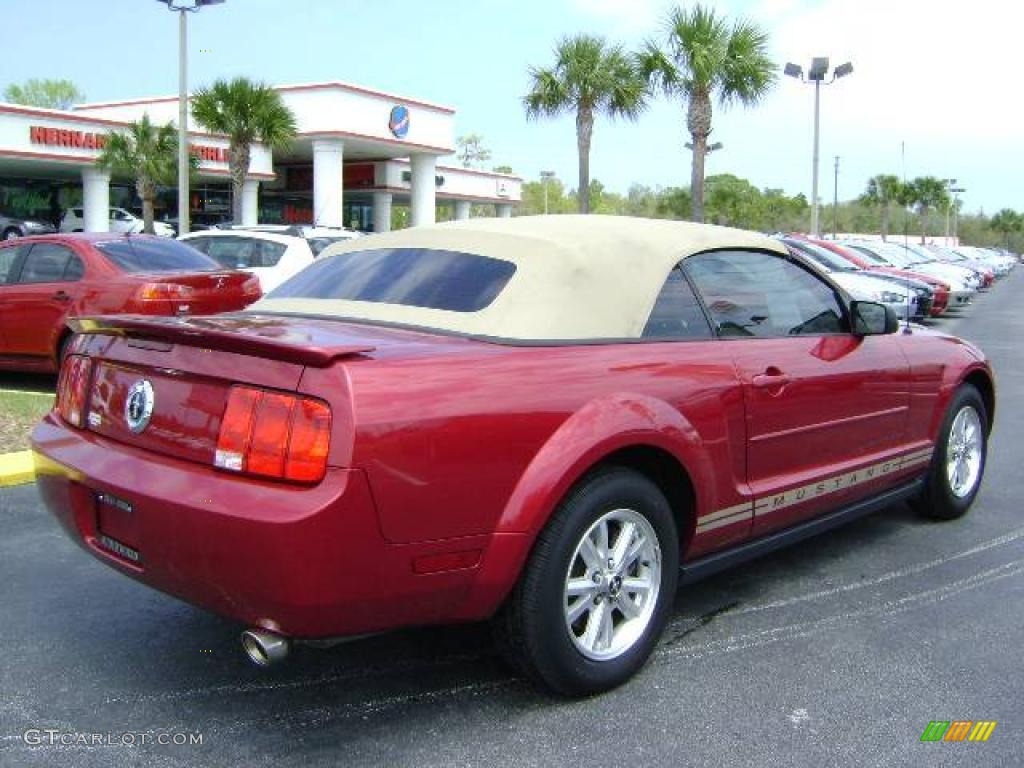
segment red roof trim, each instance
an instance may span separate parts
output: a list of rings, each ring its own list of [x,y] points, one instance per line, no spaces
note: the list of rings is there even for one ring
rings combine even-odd
[[[439,190],[435,194],[435,198],[440,201],[451,200],[461,200],[483,204],[489,203],[517,205],[523,201],[510,198],[466,195],[455,193],[446,193]],[[407,195],[411,193],[411,189],[402,187],[376,186],[372,187],[349,187],[344,189],[345,195],[367,192],[386,192]]]
[[[281,92],[288,91],[328,90],[336,89],[383,98],[405,104],[417,106],[446,114],[455,114],[455,108],[435,104],[421,100],[409,98],[395,94],[355,85],[335,81],[300,85],[274,86],[274,90]],[[177,101],[178,96],[93,103],[76,106],[76,110],[84,110],[104,108],[119,106],[127,106]]]
[[[506,174],[494,172],[489,172],[477,169],[466,168],[455,166],[446,166],[438,165],[437,170],[442,170],[480,176],[497,179],[505,179],[514,180],[522,182],[522,177],[510,174]],[[409,164],[409,161],[404,159],[395,159],[390,162]]]
[[[301,138],[353,138],[408,148],[428,150],[437,154],[451,154],[455,152],[453,148],[419,144],[382,137],[378,137],[347,131],[313,131],[296,134]]]

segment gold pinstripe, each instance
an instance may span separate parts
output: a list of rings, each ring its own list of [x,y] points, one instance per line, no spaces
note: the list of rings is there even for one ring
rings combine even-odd
[[[722,527],[749,520],[756,516],[762,516],[816,498],[860,485],[913,466],[923,465],[931,460],[934,447],[927,447],[853,471],[822,479],[806,485],[790,489],[750,502],[746,502],[717,510],[698,520],[697,533],[704,533]]]

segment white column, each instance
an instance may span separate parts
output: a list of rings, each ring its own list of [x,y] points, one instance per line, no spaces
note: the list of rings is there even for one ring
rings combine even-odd
[[[392,201],[393,197],[391,192],[373,192],[372,205],[373,231],[376,233],[388,232],[391,228]]]
[[[495,205],[497,217],[500,218],[511,218],[512,214],[512,204],[503,203],[505,204],[497,204]]]
[[[242,199],[242,219],[241,224],[245,226],[252,226],[258,224],[258,194],[259,182],[255,179],[248,178],[243,182]]]
[[[335,139],[315,139],[313,143],[314,209],[314,224],[324,226],[343,226],[343,141]]]
[[[98,168],[92,167],[82,168],[84,227],[85,232],[109,232],[110,184],[110,174]]]
[[[414,154],[410,156],[411,166],[411,226],[415,227],[436,223],[436,184],[435,180],[436,170],[436,156],[429,154]]]
[[[471,202],[466,200],[456,200],[454,204],[454,220],[468,220],[471,216]]]

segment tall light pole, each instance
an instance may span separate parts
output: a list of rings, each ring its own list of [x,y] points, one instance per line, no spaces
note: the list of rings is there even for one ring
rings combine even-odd
[[[179,14],[179,109],[178,132],[178,235],[188,234],[189,230],[189,176],[188,143],[187,139],[188,127],[187,56],[187,13],[199,11],[202,7],[222,3],[226,0],[156,0],[166,5],[169,10]]]
[[[840,161],[840,156],[835,156],[834,171],[834,190],[833,213],[833,239],[837,238],[838,206],[838,181]]]
[[[547,215],[549,211],[548,200],[548,183],[550,179],[555,177],[555,171],[541,171],[540,174],[543,184],[544,214]]]
[[[784,74],[806,82],[814,83],[815,90],[812,189],[812,205],[811,236],[820,237],[819,218],[819,200],[818,196],[820,113],[820,85],[825,84],[830,84],[841,78],[853,73],[853,65],[849,62],[836,67],[830,80],[824,81],[829,69],[829,57],[814,57],[805,79],[802,66],[787,62],[784,69]]]
[[[945,238],[948,244],[950,233],[950,211],[951,205],[947,205],[946,209],[945,224]],[[942,180],[946,188],[947,192],[951,192],[952,188],[956,185],[958,179],[952,178],[947,178]]]
[[[967,191],[961,187],[951,187],[949,191],[953,194],[953,239],[958,241],[958,219],[959,195]]]

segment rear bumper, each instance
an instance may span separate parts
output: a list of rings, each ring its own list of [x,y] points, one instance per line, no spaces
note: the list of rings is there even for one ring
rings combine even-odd
[[[66,426],[50,414],[32,433],[38,486],[46,506],[75,541],[97,559],[139,581],[194,604],[245,623],[298,637],[332,637],[375,632],[406,626],[482,618],[495,608],[495,594],[504,593],[515,574],[491,574],[495,562],[517,561],[502,550],[518,550],[521,543],[501,537],[479,536],[404,545],[389,544],[383,537],[366,476],[359,470],[330,469],[323,482],[313,487],[299,487],[232,476],[194,463],[157,456]],[[131,506],[129,510],[113,511],[98,500],[100,493]],[[496,588],[481,594],[478,575],[489,572]],[[111,550],[110,539],[129,548],[121,553]],[[449,557],[454,553],[473,553],[459,558]]]

